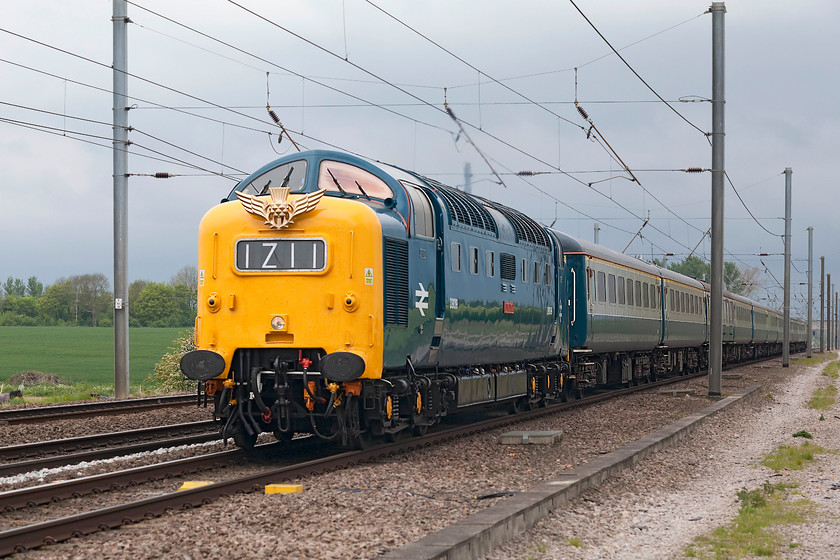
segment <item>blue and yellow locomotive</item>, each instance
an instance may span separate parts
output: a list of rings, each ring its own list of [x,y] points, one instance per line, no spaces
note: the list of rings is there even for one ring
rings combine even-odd
[[[704,366],[708,333],[706,314],[707,285],[546,228],[520,212],[398,168],[337,152],[311,151],[284,157],[267,165],[238,184],[223,203],[211,209],[202,220],[199,233],[199,305],[195,328],[196,351],[185,355],[181,367],[187,377],[203,382],[205,393],[213,396],[222,434],[243,447],[252,447],[261,431],[286,440],[295,432],[307,432],[348,445],[362,446],[372,437],[395,436],[406,431],[422,432],[448,414],[465,407],[502,403],[514,409],[544,404],[547,400],[572,398],[589,386],[642,381],[663,373],[688,371]],[[762,348],[768,345],[777,312],[763,310]],[[730,344],[753,348],[753,339],[739,343],[736,318]],[[727,354],[742,359],[757,353],[749,349]]]

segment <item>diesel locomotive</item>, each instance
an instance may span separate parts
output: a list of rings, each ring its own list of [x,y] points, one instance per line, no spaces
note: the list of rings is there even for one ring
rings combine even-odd
[[[271,432],[282,441],[302,431],[349,446],[364,446],[370,439],[423,432],[449,414],[468,407],[501,404],[515,410],[573,398],[592,386],[641,383],[662,374],[690,372],[707,365],[709,285],[542,226],[515,209],[463,192],[404,169],[337,152],[310,151],[279,158],[238,183],[223,202],[209,210],[200,223],[198,249],[198,311],[195,324],[196,349],[182,358],[181,371],[212,397],[223,436],[248,449],[262,432]],[[731,363],[782,352],[782,314],[729,292],[724,299],[724,360]],[[802,321],[793,321],[791,351],[804,349],[808,329]]]

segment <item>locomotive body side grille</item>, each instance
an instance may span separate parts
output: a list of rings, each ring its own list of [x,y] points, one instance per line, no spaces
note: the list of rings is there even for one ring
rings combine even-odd
[[[408,275],[408,241],[394,239],[385,237],[385,324],[408,326],[408,302],[409,298]]]

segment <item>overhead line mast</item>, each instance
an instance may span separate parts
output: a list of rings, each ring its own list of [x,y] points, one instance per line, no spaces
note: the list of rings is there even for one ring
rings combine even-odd
[[[120,399],[128,398],[129,388],[128,302],[127,259],[127,152],[128,147],[127,64],[127,24],[130,20],[127,16],[127,0],[113,0],[113,183],[114,239],[114,330],[115,398]]]

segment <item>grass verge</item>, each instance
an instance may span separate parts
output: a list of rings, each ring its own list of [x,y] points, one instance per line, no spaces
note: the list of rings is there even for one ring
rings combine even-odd
[[[811,399],[807,402],[807,407],[818,410],[828,410],[835,402],[837,393],[837,389],[833,384],[825,388],[815,390]]]
[[[715,529],[710,535],[698,537],[684,551],[685,557],[709,559],[724,559],[743,558],[752,556],[765,557],[774,556],[784,540],[772,531],[772,527],[776,525],[803,523],[813,508],[813,504],[805,499],[791,500],[788,491],[798,485],[782,483],[772,484],[766,481],[761,487],[753,490],[743,489],[736,494],[741,504],[737,517],[728,525]],[[786,546],[793,547],[797,543],[789,542]]]
[[[840,361],[831,361],[823,370],[823,375],[830,378],[830,379],[835,380],[840,376]]]

